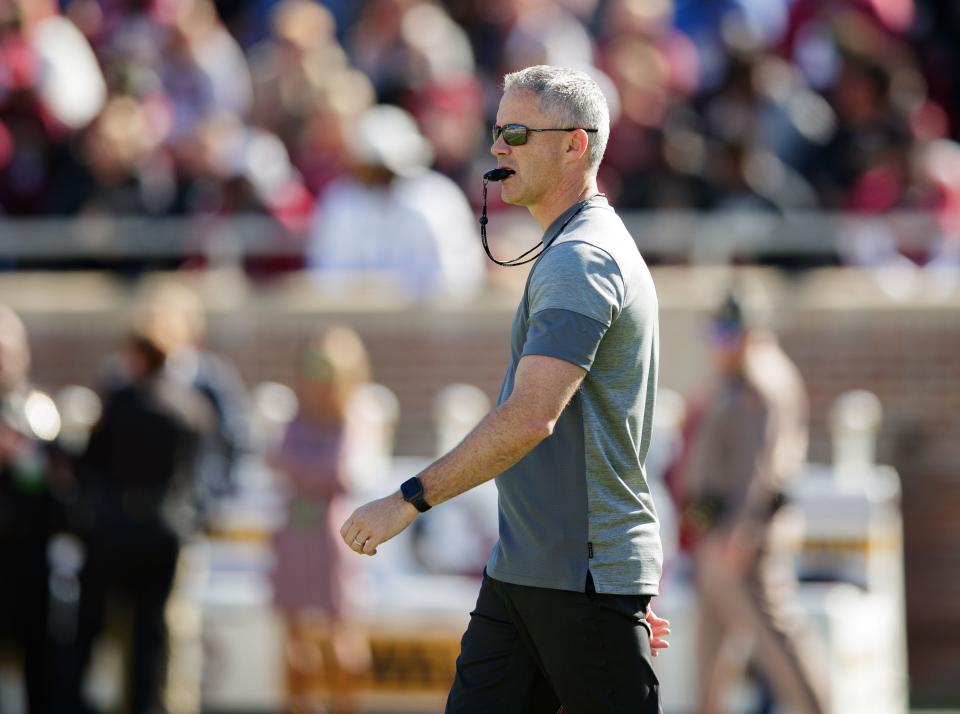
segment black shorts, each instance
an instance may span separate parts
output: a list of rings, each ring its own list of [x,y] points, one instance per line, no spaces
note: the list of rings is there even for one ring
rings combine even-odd
[[[650,631],[643,617],[650,600],[648,596],[597,594],[588,574],[585,593],[573,592],[504,583],[484,575],[477,604],[461,643],[461,652],[456,664],[456,674],[446,705],[446,714],[556,714],[562,703],[569,714],[660,714],[658,679],[651,665]]]

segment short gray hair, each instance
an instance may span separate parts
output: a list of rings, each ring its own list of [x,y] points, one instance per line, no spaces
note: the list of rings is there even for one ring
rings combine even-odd
[[[524,90],[533,92],[540,96],[542,110],[555,119],[564,127],[575,127],[587,129],[597,129],[596,133],[589,133],[588,156],[590,168],[596,171],[600,164],[609,138],[610,128],[609,110],[606,99],[596,81],[585,72],[565,68],[543,65],[537,65],[504,76],[504,90]]]

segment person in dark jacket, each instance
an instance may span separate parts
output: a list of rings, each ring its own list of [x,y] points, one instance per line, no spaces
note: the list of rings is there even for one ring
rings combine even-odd
[[[209,421],[208,408],[198,393],[167,374],[165,367],[170,341],[158,323],[148,323],[135,328],[126,343],[123,355],[128,381],[106,395],[103,412],[77,468],[81,521],[87,556],[80,580],[81,590],[77,632],[66,682],[69,711],[83,711],[82,685],[95,640],[102,631],[108,599],[114,594],[125,598],[132,612],[132,637],[126,710],[134,714],[148,714],[161,710],[160,699],[166,664],[165,606],[172,589],[181,544],[194,527],[192,491],[197,447]]]
[[[196,390],[208,406],[212,420],[197,446],[196,481],[195,495],[197,507],[205,521],[214,516],[219,503],[239,487],[238,472],[245,455],[253,450],[249,421],[249,402],[246,388],[235,366],[225,357],[211,350],[206,344],[206,323],[203,302],[194,291],[179,283],[166,283],[145,296],[145,301],[141,310],[146,320],[162,325],[170,341],[166,370],[169,376]]]

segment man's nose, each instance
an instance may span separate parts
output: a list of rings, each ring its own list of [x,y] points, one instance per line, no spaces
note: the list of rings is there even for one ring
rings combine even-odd
[[[498,157],[509,153],[510,146],[504,141],[502,133],[491,146],[491,154]]]

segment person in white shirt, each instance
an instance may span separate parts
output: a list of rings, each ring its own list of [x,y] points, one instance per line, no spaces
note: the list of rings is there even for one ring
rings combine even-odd
[[[312,224],[307,253],[308,266],[313,269],[318,284],[332,291],[347,290],[357,284],[380,280],[419,299],[469,296],[480,288],[484,279],[484,266],[475,217],[461,189],[448,177],[428,168],[434,155],[428,141],[421,135],[412,117],[399,107],[380,105],[367,110],[352,128],[350,145],[354,163],[351,173],[334,181],[320,199]]]

